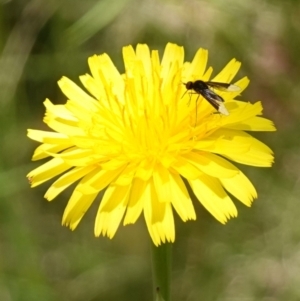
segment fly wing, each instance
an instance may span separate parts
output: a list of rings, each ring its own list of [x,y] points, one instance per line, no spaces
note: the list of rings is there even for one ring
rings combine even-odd
[[[229,113],[224,104],[225,103],[220,103],[219,105],[218,112],[224,115],[228,116],[229,114]]]
[[[207,85],[212,88],[217,89],[221,91],[225,91],[230,92],[239,91],[240,89],[240,87],[236,85],[227,83],[217,82],[209,81],[211,82],[206,82]]]
[[[206,90],[201,91],[201,95],[219,112],[224,115],[229,115],[229,114],[223,102],[224,102],[223,98],[212,91],[208,89],[204,89]]]

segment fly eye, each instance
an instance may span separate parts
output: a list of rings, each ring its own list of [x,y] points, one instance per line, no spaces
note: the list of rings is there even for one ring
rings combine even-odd
[[[193,89],[192,88],[193,83],[190,81],[185,84],[187,90]]]

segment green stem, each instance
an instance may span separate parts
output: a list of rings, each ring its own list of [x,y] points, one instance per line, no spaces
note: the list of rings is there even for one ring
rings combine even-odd
[[[154,296],[155,296],[154,300],[160,300],[157,294],[160,294],[164,301],[170,301],[171,274],[171,262],[172,244],[168,243],[163,244],[157,247],[152,243],[152,266],[153,274]]]

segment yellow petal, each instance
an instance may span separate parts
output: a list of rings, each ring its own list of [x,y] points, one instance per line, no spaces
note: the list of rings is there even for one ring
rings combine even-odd
[[[91,97],[78,86],[76,84],[66,77],[62,77],[58,82],[58,84],[63,93],[67,96],[67,98],[71,100],[80,103],[78,104],[84,103],[86,107],[90,108],[89,109],[93,110],[97,109],[97,104],[94,98]]]
[[[88,166],[86,167],[77,167],[69,171],[58,179],[58,180],[53,183],[47,191],[44,197],[49,201],[53,200],[56,196],[76,181],[85,176],[96,168],[95,166]]]
[[[73,167],[65,163],[62,159],[58,158],[54,158],[49,161],[35,169],[30,172],[27,176],[30,179],[31,187],[35,187],[41,184],[46,181],[47,181]]]
[[[76,187],[66,207],[63,215],[62,224],[67,226],[71,228],[70,229],[74,230],[77,226],[82,218],[93,202],[98,194],[99,193],[94,193],[86,195],[76,190]]]
[[[261,142],[250,135],[242,131],[233,130],[229,129],[221,129],[216,131],[208,137],[207,141],[213,141],[214,139],[214,144],[205,143],[205,140],[199,141],[196,145],[197,149],[202,150],[210,151],[214,153],[220,154],[232,160],[243,164],[264,167],[268,167],[272,165],[273,161],[273,153],[271,149]]]
[[[172,168],[185,178],[188,179],[195,179],[199,177],[202,173],[196,166],[188,162],[188,160],[183,157],[179,157],[178,155],[176,162],[172,165]]]
[[[73,145],[72,143],[66,144],[63,143],[61,144],[56,145],[52,144],[43,144],[36,148],[33,155],[32,160],[34,161],[46,158],[50,156],[52,155],[50,154],[55,154],[64,150],[67,148],[71,147]]]
[[[170,182],[169,171],[160,165],[158,164],[155,169],[153,173],[153,179],[155,188],[158,198],[159,202],[170,202],[171,193],[170,188]]]
[[[226,127],[229,125],[242,122],[251,118],[252,118],[257,115],[260,115],[262,111],[262,107],[261,102],[257,102],[253,104],[252,104],[248,102],[236,101],[232,101],[230,102],[226,102],[226,107],[230,110],[230,114],[227,118],[223,119],[223,123]]]
[[[97,213],[95,224],[95,235],[98,236],[102,235],[111,238],[114,236],[125,212],[127,204],[129,192],[130,192],[130,185],[125,186],[111,185],[106,190]]]
[[[44,118],[44,122],[51,128],[55,131],[58,132],[62,133],[63,135],[72,136],[84,136],[85,134],[84,130],[78,127],[77,122],[78,122],[76,118],[63,106],[57,106],[59,105],[54,106],[49,100],[43,101],[47,111],[46,114]]]
[[[230,83],[240,69],[241,63],[235,59],[232,59],[222,70],[222,71],[217,74],[212,80],[213,81],[217,82]]]
[[[99,99],[105,95],[104,93],[104,89],[101,83],[99,86],[99,80],[97,83],[97,80],[90,75],[88,74],[86,74],[79,77],[79,78],[81,82],[88,91],[97,99]],[[100,86],[101,88],[98,87]]]
[[[144,73],[147,81],[149,85],[150,84],[152,83],[152,64],[150,55],[150,51],[148,46],[144,44],[138,44],[137,47],[136,52],[136,56],[142,63],[144,67]]]
[[[131,224],[135,223],[138,218],[142,212],[144,205],[143,195],[144,195],[147,184],[147,181],[144,181],[138,178],[134,178],[132,183],[128,206],[127,209],[126,215],[124,219],[124,225]]]
[[[174,208],[183,221],[191,220],[195,220],[196,219],[196,215],[193,204],[190,198],[189,194],[183,181],[180,176],[170,173],[170,184],[169,182],[170,188],[171,196],[170,196],[172,204]]]
[[[55,105],[48,99],[46,99],[43,103],[46,108],[46,113],[44,118],[44,122],[47,123],[50,121],[57,119],[58,120],[64,121],[66,124],[73,125],[73,126],[77,124],[77,118],[64,106],[66,105]]]
[[[274,161],[274,158],[272,150],[270,148],[260,141],[245,133],[241,132],[242,133],[239,137],[241,141],[247,139],[251,141],[251,146],[249,150],[243,154],[235,153],[225,153],[222,155],[236,162],[248,165],[260,167],[270,167]]]
[[[63,159],[67,164],[74,166],[85,166],[89,164],[93,164],[95,160],[93,157],[94,153],[92,150],[86,149],[79,149],[75,147],[76,148],[70,148],[58,154],[48,152],[48,154],[54,157]]]
[[[174,242],[175,238],[175,229],[174,222],[171,205],[170,203],[163,203],[159,202],[157,197],[153,183],[148,183],[143,196],[145,206],[144,209],[144,214],[148,230],[153,241],[156,246],[160,245],[162,241],[164,244],[166,241],[170,242]]]
[[[223,159],[221,157],[208,152],[202,152],[198,153],[194,152],[190,152],[186,155],[186,159],[192,164],[195,165],[198,169],[202,171],[202,172],[214,177],[221,178],[230,178],[232,177],[238,173],[236,169],[231,167],[233,166],[227,162],[229,161]]]
[[[207,63],[208,57],[208,51],[205,49],[200,48],[196,53],[193,60],[191,64],[186,64],[184,67],[183,74],[183,78],[185,82],[189,81],[193,81],[201,79],[204,80],[208,80],[208,77],[207,79],[203,79],[203,75],[205,71]]]
[[[126,166],[126,167],[123,171],[116,179],[114,182],[114,184],[121,186],[126,186],[132,183],[134,175],[135,175],[136,169],[136,164],[130,164]]]
[[[193,180],[189,180],[192,189],[197,198],[206,209],[221,223],[225,224],[227,220],[231,217],[237,217],[237,210],[235,206],[230,198],[224,190],[221,185],[219,180],[208,176],[204,175],[198,178],[200,179]]]
[[[30,139],[43,143],[50,143],[54,144],[61,143],[66,143],[70,142],[70,138],[68,136],[61,133],[45,131],[38,130],[28,129],[27,135]]]
[[[230,124],[226,125],[227,128],[232,129],[244,131],[276,131],[276,129],[274,123],[270,120],[262,117],[258,117],[257,116],[253,117],[238,123]]]
[[[210,78],[213,72],[213,68],[211,67],[209,67],[205,72],[203,76],[202,75],[202,80],[205,81],[209,81]]]
[[[136,172],[135,177],[142,179],[143,181],[147,181],[152,175],[153,171],[153,163],[147,160],[143,160],[137,168]]]
[[[97,78],[98,76],[105,90],[106,98],[109,101],[116,97],[120,103],[124,104],[124,81],[122,77],[110,58],[107,54],[103,54],[92,59],[98,61],[97,63],[99,67],[98,70],[92,70],[92,64],[90,64],[91,70],[93,74],[98,73]],[[115,103],[111,101],[110,105],[115,105]]]
[[[257,194],[255,189],[254,187],[247,177],[240,171],[238,171],[240,172],[231,178],[221,178],[220,181],[225,189],[239,200],[244,204],[247,206],[250,206],[253,200],[253,199],[257,198]]]
[[[210,152],[223,155],[224,154],[240,154],[242,155],[249,151],[249,150],[251,146],[251,140],[241,141],[235,136],[223,136],[221,131],[220,130],[213,134],[211,135],[207,138],[197,142],[195,145],[195,149],[197,150]]]
[[[163,85],[166,83],[170,80],[172,73],[171,75],[172,66],[176,64],[180,65],[183,63],[184,55],[184,49],[176,44],[168,43],[166,46],[162,60],[161,65],[162,69],[161,70],[161,78],[166,82],[161,84]]]
[[[80,189],[78,186],[78,190],[85,194],[88,194],[100,191],[106,187],[117,178],[120,173],[122,172],[125,167],[126,166],[123,166],[115,170],[106,170],[96,169],[84,178],[83,179],[80,183]]]

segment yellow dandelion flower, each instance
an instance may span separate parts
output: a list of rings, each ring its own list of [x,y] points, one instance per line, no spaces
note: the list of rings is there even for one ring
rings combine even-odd
[[[93,55],[88,61],[91,73],[79,77],[89,95],[65,76],[57,83],[68,99],[65,105],[54,105],[48,99],[44,102],[46,109],[44,121],[53,131],[28,130],[28,137],[41,143],[34,152],[33,161],[50,157],[49,161],[28,173],[32,188],[59,175],[44,196],[50,201],[73,183],[77,183],[63,215],[63,224],[75,229],[84,215],[101,191],[105,190],[95,219],[95,235],[113,238],[122,220],[124,225],[135,223],[143,212],[151,238],[155,245],[175,240],[174,210],[183,221],[196,219],[194,207],[187,189],[188,184],[199,201],[219,222],[224,223],[230,218],[238,215],[230,194],[249,207],[256,196],[256,190],[248,179],[231,161],[259,167],[270,167],[273,161],[272,151],[264,144],[250,135],[247,131],[275,131],[272,121],[261,117],[262,107],[261,102],[251,103],[234,99],[250,84],[246,76],[233,84],[241,89],[232,92],[224,91],[217,92],[224,100],[228,116],[220,114],[200,95],[187,93],[185,83],[198,80],[207,81],[211,79],[212,67],[207,68],[208,51],[203,49],[198,50],[192,62],[184,62],[184,48],[168,43],[161,61],[157,50],[151,51],[146,45],[137,45],[136,52],[131,46],[123,47],[125,72],[121,75],[107,54]],[[230,84],[240,67],[240,63],[233,58],[218,75],[211,80]],[[197,118],[195,113],[197,105]]]

